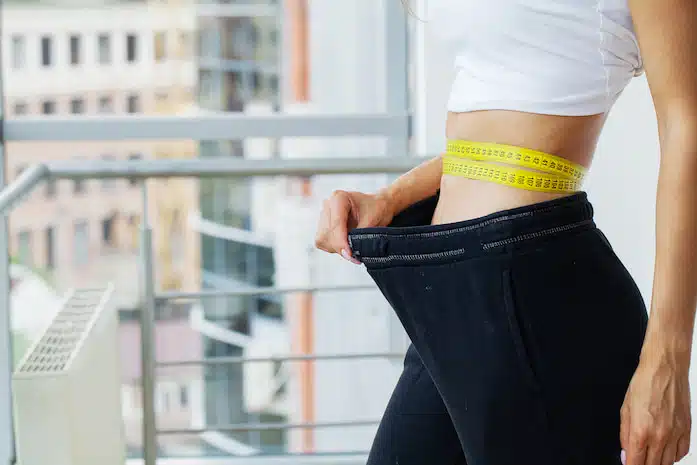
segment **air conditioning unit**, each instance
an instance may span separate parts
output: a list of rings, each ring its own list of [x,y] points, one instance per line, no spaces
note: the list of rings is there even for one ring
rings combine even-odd
[[[17,367],[12,379],[18,461],[20,465],[123,465],[125,461],[125,446],[121,405],[121,382],[118,352],[118,320],[116,310],[108,306],[113,291],[110,285],[107,289],[71,291],[58,312]],[[17,310],[32,312],[30,308]]]

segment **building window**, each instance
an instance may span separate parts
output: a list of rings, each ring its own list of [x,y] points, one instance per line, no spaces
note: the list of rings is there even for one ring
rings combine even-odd
[[[253,47],[256,46],[256,45],[259,40],[259,35],[260,37],[259,31],[256,25],[255,24],[250,22],[248,25],[247,31],[248,35],[248,43],[252,45]]]
[[[261,73],[258,71],[254,71],[251,73],[252,89],[253,95],[258,96],[263,95],[263,79]]]
[[[80,37],[77,35],[71,35],[69,39],[69,47],[70,65],[76,65],[80,64],[81,46]]]
[[[112,113],[113,111],[113,100],[112,98],[108,96],[103,96],[105,97],[100,97],[98,103],[98,112],[101,113]]]
[[[182,268],[185,264],[186,244],[184,234],[184,220],[180,210],[177,208],[172,211],[169,226],[169,245],[171,253],[171,262],[174,268]]]
[[[85,188],[85,181],[81,179],[75,179],[73,182],[73,192],[76,194],[80,194],[84,192]]]
[[[52,198],[56,196],[57,190],[57,184],[55,180],[56,179],[50,178],[46,180],[45,185],[45,194],[46,198]]]
[[[135,161],[143,159],[142,154],[132,154],[128,156],[129,161]],[[132,187],[133,186],[137,184],[137,179],[135,178],[129,178],[129,183]]]
[[[171,407],[171,393],[166,388],[162,390],[161,395],[161,412],[163,413],[167,413],[170,411]]]
[[[26,46],[25,37],[18,35],[14,35],[12,38],[12,42],[11,63],[13,69],[20,69],[24,67],[26,62]]]
[[[48,36],[43,36],[40,41],[41,45],[41,62],[42,66],[47,67],[52,65],[53,57],[53,52],[52,48],[53,48],[52,38]]]
[[[116,179],[106,177],[108,178],[102,178],[102,188],[105,190],[111,190],[116,184]],[[107,155],[102,155],[102,160],[108,162],[113,162],[116,158],[112,155]]]
[[[137,38],[135,34],[128,34],[126,37],[126,61],[130,63],[137,61]]]
[[[162,104],[166,102],[168,97],[168,93],[165,91],[159,91],[155,93],[155,99],[158,104]]]
[[[98,48],[97,52],[99,64],[109,64],[111,61],[111,45],[110,36],[106,34],[98,34]]]
[[[83,220],[77,220],[74,225],[73,255],[75,265],[84,265],[88,263],[89,257],[89,234],[87,221]]]
[[[211,71],[207,70],[202,70],[199,72],[198,87],[198,100],[201,107],[208,110],[220,110],[222,106],[224,91],[223,93],[220,81],[215,77]]]
[[[278,83],[278,77],[277,75],[273,75],[269,77],[269,87],[272,94],[273,95],[277,95],[278,93],[279,88]]]
[[[45,229],[45,254],[46,252],[45,260],[45,264],[46,268],[50,270],[55,267],[55,227],[50,226]]]
[[[82,194],[85,190],[85,180],[77,178],[73,180],[73,193],[78,194]],[[83,157],[75,157],[75,161],[79,161],[83,159]]]
[[[154,37],[154,57],[156,62],[161,62],[165,60],[167,55],[166,46],[166,36],[165,32],[155,32]]]
[[[25,265],[32,265],[32,258],[31,254],[32,250],[32,236],[31,231],[25,230],[19,232],[18,241],[18,257],[19,262]]]
[[[181,385],[180,388],[180,406],[184,409],[188,407],[189,399],[188,387],[185,385]]]
[[[130,113],[135,113],[139,112],[140,108],[140,103],[138,95],[133,95],[127,96],[127,112]]]
[[[25,102],[15,102],[13,110],[14,116],[23,116],[27,114],[28,112],[28,104]]]
[[[70,101],[70,105],[71,113],[74,114],[79,114],[84,113],[85,109],[84,108],[84,100],[81,98],[75,98]]]
[[[45,100],[47,101],[42,102],[42,113],[46,115],[54,114],[56,110],[56,106],[55,101],[51,100]]]
[[[178,58],[189,58],[192,52],[191,41],[191,34],[186,31],[181,31],[178,35]]]
[[[115,231],[114,233],[116,215],[111,215],[111,216],[102,220],[102,242],[105,247],[110,248],[115,247]]]

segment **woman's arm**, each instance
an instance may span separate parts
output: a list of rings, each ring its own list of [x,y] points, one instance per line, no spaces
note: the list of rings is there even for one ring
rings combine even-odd
[[[392,211],[395,215],[415,203],[435,194],[440,186],[442,174],[442,157],[438,156],[419,165],[395,180],[378,194],[386,197],[392,207]]]
[[[630,385],[622,412],[622,443],[627,453],[628,465],[656,465],[671,464],[684,456],[689,448],[690,417],[688,373],[697,299],[697,3],[693,0],[629,0],[630,6],[657,115],[661,153],[657,198],[656,256],[650,318],[638,368]]]

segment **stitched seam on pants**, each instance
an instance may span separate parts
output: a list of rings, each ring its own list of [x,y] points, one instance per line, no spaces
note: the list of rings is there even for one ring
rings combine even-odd
[[[398,233],[383,232],[379,233],[349,233],[356,239],[393,238],[409,238],[446,236],[459,233],[480,229],[484,227],[506,221],[514,220],[518,218],[529,217],[549,212],[558,207],[544,207],[537,210],[505,215],[485,220],[475,224],[448,229],[433,231]]]

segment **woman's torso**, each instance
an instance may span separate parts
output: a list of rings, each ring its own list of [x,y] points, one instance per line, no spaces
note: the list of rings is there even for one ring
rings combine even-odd
[[[446,126],[446,138],[452,139],[494,142],[524,147],[560,156],[581,165],[588,167],[605,119],[605,114],[571,117],[534,114],[511,111],[492,110],[461,113],[449,113]],[[493,212],[548,200],[559,197],[566,194],[538,192],[515,188],[489,182],[448,175],[443,175],[441,182],[441,197],[433,220],[435,224],[455,222],[480,217]]]
[[[607,114],[632,77],[641,73],[642,64],[626,0],[428,0],[427,24],[455,57],[455,77],[448,103],[447,138],[516,145],[560,156],[588,167]],[[561,195],[523,190],[486,182],[444,175],[441,184],[441,198],[433,223],[445,223],[475,218],[492,212],[550,199]]]

